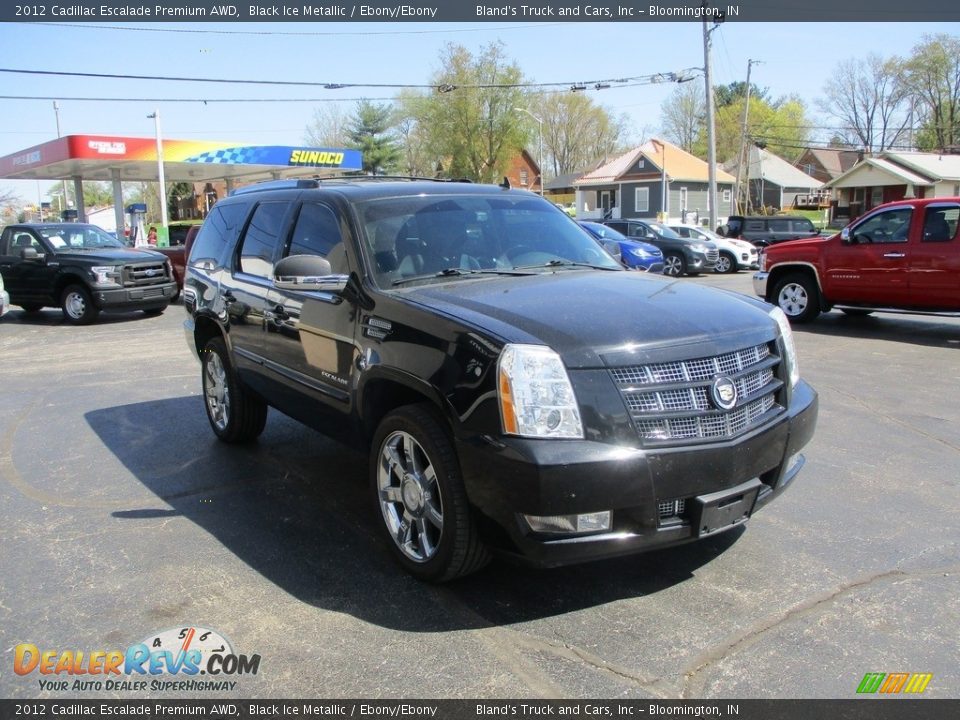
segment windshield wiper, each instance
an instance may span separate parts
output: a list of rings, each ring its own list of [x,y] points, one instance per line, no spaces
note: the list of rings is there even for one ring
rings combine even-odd
[[[443,277],[448,277],[491,274],[496,275],[530,275],[521,268],[483,269],[470,269],[453,267],[444,269],[438,272],[402,278],[393,281],[391,285],[395,286],[411,282],[433,279]]]
[[[514,267],[514,270],[525,270],[541,268],[566,267],[582,267],[603,270],[617,270],[622,269],[616,266],[605,266],[588,263],[559,259],[553,259],[544,263]]]

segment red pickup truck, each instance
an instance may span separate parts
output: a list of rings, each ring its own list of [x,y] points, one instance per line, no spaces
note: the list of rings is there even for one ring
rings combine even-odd
[[[171,263],[175,280],[177,284],[177,290],[170,302],[175,302],[179,297],[183,287],[185,264],[194,240],[200,229],[200,225],[190,225],[186,230],[181,244],[172,243],[170,247],[150,247],[166,255]]]
[[[792,322],[807,322],[835,307],[851,315],[865,315],[875,311],[942,313],[960,313],[960,240],[958,236],[960,197],[903,200],[878,206],[859,218],[834,237],[800,239],[770,246],[761,253],[760,270],[752,277],[756,295],[780,307]]]

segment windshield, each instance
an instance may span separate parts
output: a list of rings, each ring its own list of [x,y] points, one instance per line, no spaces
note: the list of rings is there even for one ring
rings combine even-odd
[[[76,225],[64,224],[39,227],[40,234],[57,250],[93,249],[108,248],[122,248],[126,246],[113,236],[96,226],[90,225]]]
[[[476,195],[426,195],[377,199],[358,204],[358,213],[364,230],[367,254],[373,260],[374,278],[378,286],[385,288],[417,280],[448,280],[494,274],[515,274],[519,271],[555,271],[586,266],[609,270],[622,269],[596,242],[565,214],[541,198],[524,195]]]

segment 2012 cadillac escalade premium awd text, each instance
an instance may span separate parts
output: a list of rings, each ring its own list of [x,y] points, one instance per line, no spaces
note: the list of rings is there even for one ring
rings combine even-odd
[[[362,179],[281,181],[242,189],[212,208],[188,260],[184,291],[186,339],[201,361],[204,403],[213,432],[225,442],[251,441],[263,431],[269,405],[340,440],[368,449],[371,498],[388,543],[400,563],[418,578],[440,581],[473,572],[495,553],[545,567],[625,554],[702,538],[738,525],[784,490],[805,464],[800,452],[814,434],[817,393],[799,377],[790,326],[781,310],[745,296],[706,289],[691,283],[626,271],[564,213],[530,192],[464,183]]]

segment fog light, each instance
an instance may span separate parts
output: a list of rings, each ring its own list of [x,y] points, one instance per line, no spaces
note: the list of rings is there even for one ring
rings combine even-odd
[[[524,515],[525,520],[534,532],[560,534],[585,534],[609,530],[611,526],[611,511],[606,511],[592,513],[548,516],[540,516]]]

